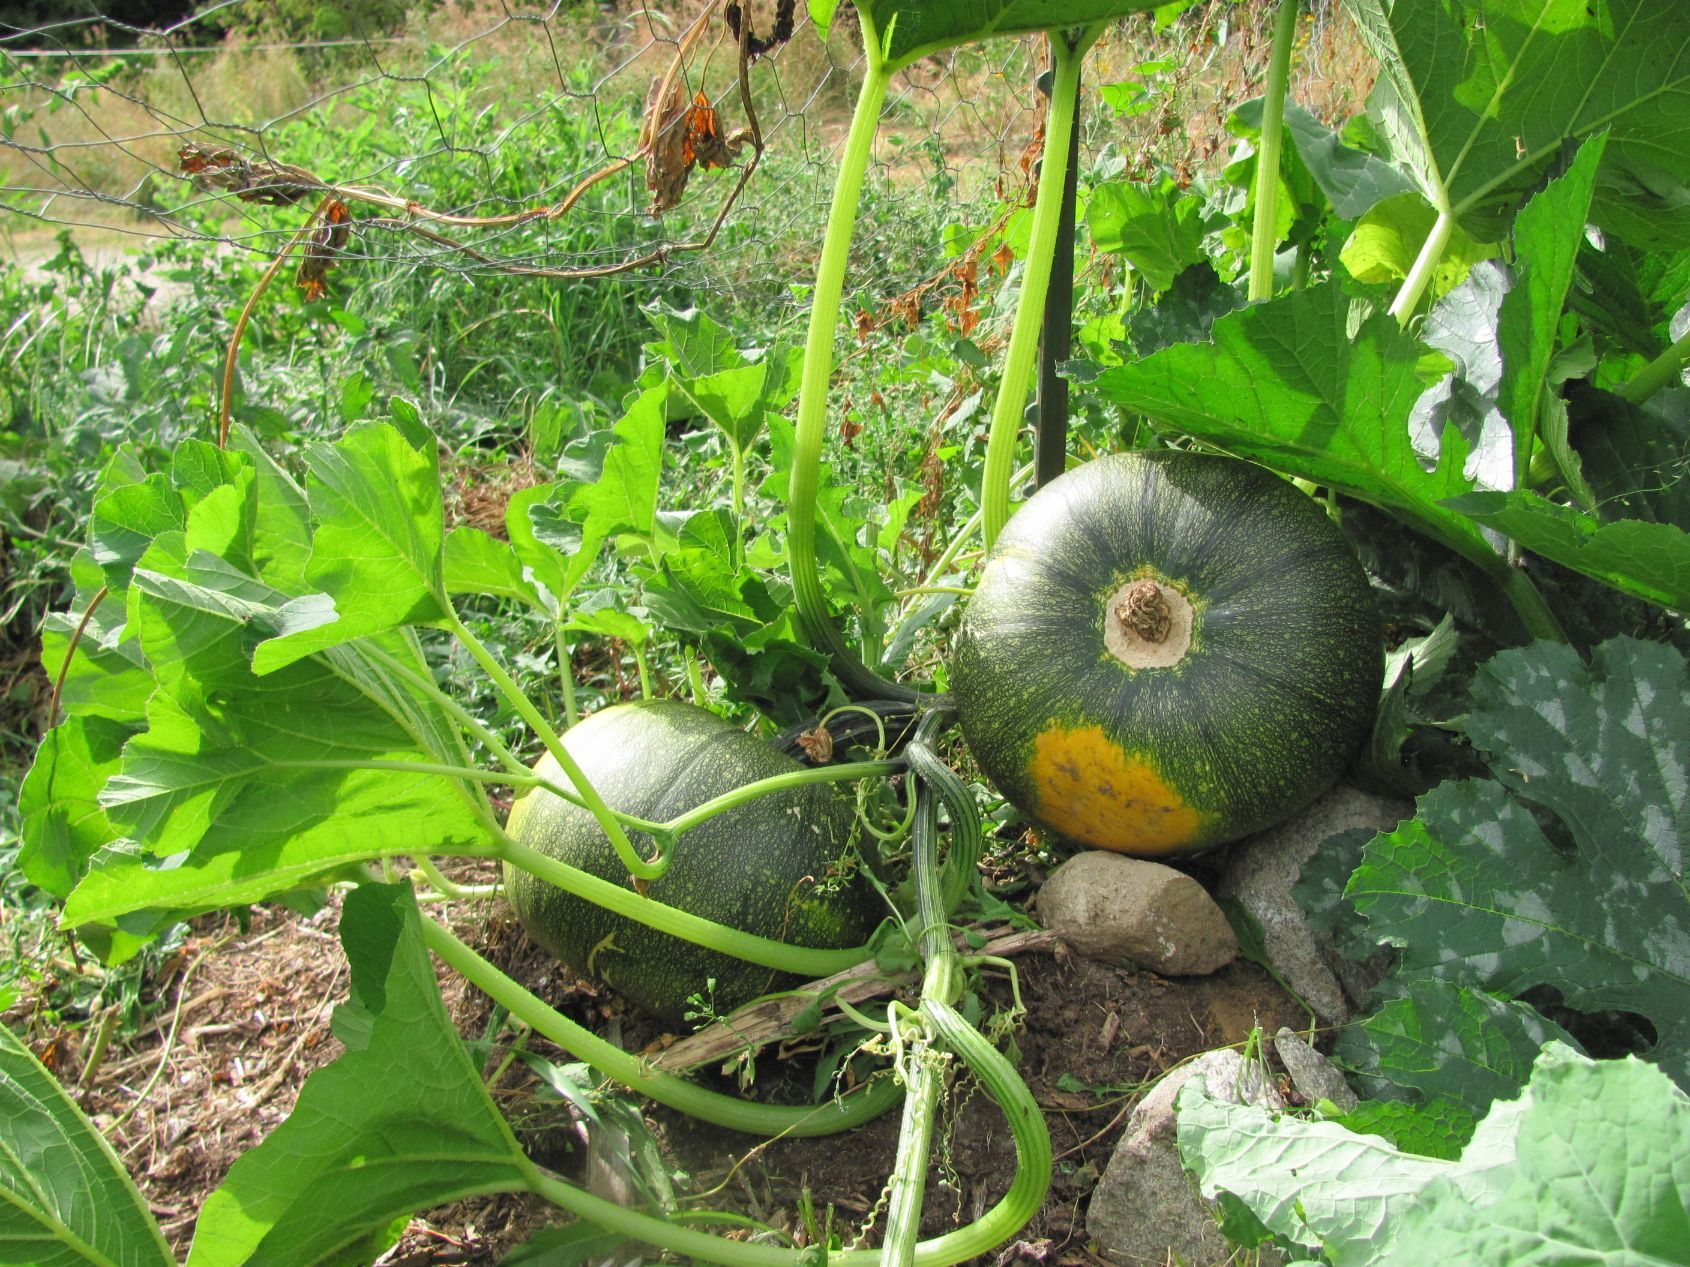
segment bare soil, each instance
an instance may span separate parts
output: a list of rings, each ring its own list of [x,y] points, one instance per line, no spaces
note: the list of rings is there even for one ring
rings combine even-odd
[[[154,1022],[106,1056],[88,1079],[80,1100],[128,1165],[176,1251],[186,1255],[197,1210],[231,1164],[286,1117],[305,1078],[341,1053],[328,1025],[335,1005],[347,996],[348,974],[336,935],[337,904],[308,917],[280,908],[259,908],[244,931],[229,916],[207,917],[147,989],[157,1004]],[[1056,1157],[1050,1194],[1037,1217],[996,1261],[1081,1264],[1100,1261],[1087,1245],[1083,1212],[1133,1106],[1156,1078],[1194,1053],[1246,1041],[1253,1027],[1303,1026],[1307,1015],[1260,969],[1242,960],[1207,978],[1168,979],[1088,961],[1059,946],[1018,957],[1025,1014],[1012,1037],[1020,1068],[1050,1125]],[[763,1143],[647,1105],[645,1119],[683,1179],[677,1195],[707,1194],[707,1208],[734,1210],[805,1239],[800,1210],[808,1206],[848,1244],[872,1245],[898,1130],[896,1111],[848,1135]],[[938,1235],[978,1216],[1006,1190],[1014,1170],[1013,1143],[990,1099],[965,1079],[951,1090],[935,1146],[922,1234]],[[564,971],[528,942],[501,902],[448,907],[448,920],[465,940],[565,1013],[636,1051],[671,1041],[654,1024]],[[416,1217],[385,1264],[492,1263],[559,1214],[535,1197],[494,1195]],[[492,1087],[535,1159],[575,1182],[589,1182],[584,1133],[520,1062],[511,1062]],[[761,1053],[753,1093],[788,1097],[811,1084],[818,1043]],[[478,1038],[488,1026],[490,1005],[479,993],[442,971],[442,991],[461,1032]],[[69,1034],[37,1045],[68,1086],[81,1080],[87,1054]],[[982,984],[987,1016],[1011,1003],[1006,979]],[[734,1071],[708,1071],[702,1080],[732,1090]],[[530,1049],[569,1060],[537,1040]]]

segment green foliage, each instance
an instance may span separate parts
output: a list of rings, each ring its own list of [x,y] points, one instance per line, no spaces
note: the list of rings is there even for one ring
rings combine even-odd
[[[1466,0],[1347,0],[1382,67],[1370,108],[1396,162],[1410,172],[1433,207],[1451,212],[1478,240],[1494,239],[1535,183],[1553,168],[1567,142],[1576,145],[1605,129],[1610,137],[1592,217],[1604,230],[1639,245],[1660,248],[1690,245],[1690,209],[1659,192],[1690,180],[1690,68],[1664,51],[1682,46],[1683,10],[1674,0]],[[1545,91],[1550,86],[1583,85],[1583,91]]]
[[[1210,1099],[1197,1079],[1182,1092],[1178,1106],[1180,1148],[1207,1197],[1223,1193],[1242,1204],[1279,1239],[1336,1267],[1383,1267],[1427,1262],[1585,1264],[1690,1263],[1690,1217],[1682,1197],[1690,1188],[1690,1165],[1680,1144],[1690,1126],[1690,1099],[1655,1068],[1640,1061],[1593,1062],[1559,1044],[1547,1044],[1520,1099],[1496,1104],[1454,1161],[1413,1155],[1334,1123],[1304,1121]]]
[[[334,1033],[347,1049],[336,1061],[309,1076],[288,1119],[236,1163],[201,1211],[189,1260],[192,1267],[229,1267],[256,1259],[277,1264],[310,1264],[353,1252],[379,1253],[396,1218],[466,1196],[534,1187],[535,1172],[490,1097],[444,1009],[409,886],[364,885],[347,897],[340,936],[352,971],[351,997],[334,1012]]]
[[[1134,182],[1109,182],[1092,187],[1084,216],[1098,249],[1125,257],[1155,292],[1167,291],[1176,275],[1204,258],[1200,248],[1206,229],[1203,200],[1194,194],[1184,194],[1166,176],[1157,187]]]
[[[844,443],[805,448],[789,420],[799,370],[778,269],[689,288],[704,272],[567,285],[507,277],[489,286],[423,267],[372,224],[312,305],[271,296],[241,351],[231,452],[204,443],[229,325],[265,262],[167,243],[148,261],[186,289],[161,333],[115,271],[93,270],[66,241],[41,281],[2,271],[0,507],[12,551],[15,628],[42,626],[46,672],[64,671],[63,711],[22,788],[15,893],[39,916],[55,903],[114,961],[187,914],[345,882],[354,1000],[336,1016],[349,1055],[309,1083],[293,1120],[235,1169],[204,1215],[198,1261],[309,1261],[344,1249],[373,1258],[408,1212],[465,1192],[527,1186],[583,1211],[522,1159],[445,1022],[409,895],[364,883],[366,862],[419,852],[497,854],[499,829],[484,783],[524,784],[552,694],[575,717],[573,646],[617,678],[633,656],[643,687],[786,723],[843,700],[845,680],[796,614],[794,585],[811,583],[865,666],[945,681],[944,650],[966,587],[985,415],[1006,324],[990,289],[902,328],[862,329],[858,354],[805,389],[823,421],[827,380],[850,397]],[[1292,105],[1272,210],[1283,295],[1238,311],[1264,111],[1248,102],[1229,122],[1241,142],[1225,172],[1130,181],[1120,155],[1104,155],[1081,192],[1093,241],[1146,284],[1081,282],[1082,345],[1104,373],[1075,368],[1077,449],[1214,445],[1306,482],[1379,571],[1379,595],[1399,636],[1366,764],[1373,782],[1405,795],[1447,778],[1394,834],[1333,845],[1303,879],[1352,949],[1396,945],[1399,965],[1373,1013],[1340,1035],[1336,1054],[1374,1098],[1335,1124],[1276,1123],[1191,1102],[1209,1184],[1231,1190],[1229,1228],[1263,1224],[1338,1263],[1434,1248],[1449,1261],[1522,1261],[1521,1233],[1585,1244],[1604,1262],[1617,1234],[1690,1243],[1637,1195],[1647,1166],[1681,1190],[1682,1097],[1636,1062],[1594,1067],[1552,1045],[1525,1100],[1506,1106],[1545,1044],[1602,1035],[1587,1013],[1624,1010],[1653,1024],[1659,1063],[1682,1080],[1690,942],[1681,866],[1686,675],[1678,652],[1653,642],[1607,641],[1590,662],[1545,643],[1473,665],[1521,634],[1484,601],[1505,591],[1528,631],[1596,643],[1620,630],[1683,644],[1690,597],[1690,419],[1672,355],[1690,270],[1685,129],[1684,19],[1676,0],[1352,0],[1384,68],[1369,118],[1337,132]],[[412,154],[407,186],[441,205],[522,208],[559,176],[635,150],[640,107],[539,111],[517,144],[492,68],[453,58],[417,80],[378,76],[336,92],[336,127],[303,118],[265,131],[266,148],[346,181]],[[867,30],[894,63],[985,35],[1081,26],[1149,4],[863,1]],[[855,303],[870,311],[936,255],[952,179],[943,165],[924,189],[867,185]],[[610,181],[548,229],[548,251],[633,252],[658,238]],[[533,461],[503,512],[454,525],[450,488],[526,446]],[[1019,1105],[1017,1202],[1037,1205],[1049,1166]],[[1173,100],[1154,66],[1105,93],[1123,117]],[[345,6],[312,0],[273,9],[293,33],[335,34]],[[89,1129],[52,1109],[54,1150],[104,1175]],[[1016,257],[1002,292],[1030,287],[1031,217],[1020,208],[1001,235]],[[941,1001],[909,1031],[975,1050]],[[1638,1226],[1615,1229],[1555,1167],[1566,1164]],[[757,231],[760,260],[812,250],[729,219],[720,244]],[[532,1245],[535,1257],[596,1253],[594,1228]],[[496,668],[502,661],[544,686],[533,705]],[[692,1256],[725,1252],[698,1233],[661,1244]],[[989,791],[965,788],[945,809],[959,823]],[[0,1051],[0,1089],[37,1076]],[[943,1252],[986,1253],[991,1221]],[[814,578],[791,569],[813,520]],[[601,667],[589,707],[625,690]],[[567,93],[594,87],[586,65],[560,73]],[[975,1053],[996,1095],[1014,1077]],[[1022,401],[1000,401],[1012,452]],[[1264,1160],[1297,1156],[1302,1186]],[[111,1209],[139,1208],[113,1176]]]
[[[1157,6],[1156,0],[963,0],[936,6],[915,0],[858,0],[857,7],[866,28],[873,32],[887,62],[897,67],[958,44],[992,37],[1073,29]],[[823,7],[821,22],[831,15],[831,7]]]
[[[1345,892],[1367,924],[1369,940],[1398,946],[1398,982],[1431,980],[1507,996],[1550,985],[1571,1009],[1636,1011],[1653,1022],[1659,1041],[1648,1054],[1682,1084],[1690,1080],[1690,1019],[1682,1005],[1690,984],[1690,905],[1684,885],[1681,849],[1690,821],[1690,799],[1680,772],[1690,767],[1690,675],[1681,654],[1656,644],[1617,639],[1598,648],[1587,668],[1568,647],[1543,643],[1498,655],[1483,667],[1473,685],[1473,708],[1462,726],[1498,779],[1447,782],[1419,799],[1416,818],[1371,842]],[[1386,1031],[1425,1032],[1422,1044],[1440,1045],[1451,1030],[1488,1047],[1509,1030],[1445,994],[1442,1019],[1432,1020],[1425,1002],[1394,1004],[1400,1019],[1371,1022],[1367,1042],[1391,1077],[1402,1082],[1405,1060]],[[1456,1093],[1474,1105],[1501,1090],[1493,1081],[1461,1088],[1446,1079],[1425,1089]],[[1546,812],[1571,846],[1553,844],[1533,811]],[[1509,1077],[1495,1058],[1474,1058],[1470,1067]]]
[[[108,1264],[118,1267],[148,1267],[175,1262],[143,1199],[109,1144],[23,1043],[5,1026],[0,1024],[0,1263],[45,1267]]]
[[[1328,282],[1215,320],[1211,342],[1179,344],[1103,373],[1093,386],[1107,398],[1239,454],[1384,507],[1437,540],[1476,560],[1495,556],[1476,525],[1444,506],[1444,501],[1474,488],[1464,469],[1470,446],[1463,436],[1446,432],[1435,469],[1426,470],[1409,437],[1408,416],[1423,388],[1418,375],[1422,348],[1386,314],[1360,312],[1359,329],[1352,325],[1355,302],[1337,282]]]

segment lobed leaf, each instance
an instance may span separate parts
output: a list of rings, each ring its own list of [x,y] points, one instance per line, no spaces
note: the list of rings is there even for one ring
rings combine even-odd
[[[254,645],[286,626],[293,601],[213,556],[200,553],[185,561],[180,577],[138,568],[132,606],[143,646],[160,684],[147,706],[147,729],[127,742],[119,770],[106,777],[96,800],[116,832],[138,841],[145,852],[117,852],[86,876],[67,902],[65,921],[138,928],[134,914],[152,911],[154,925],[197,911],[249,902],[306,884],[355,861],[431,849],[473,851],[485,845],[485,828],[473,802],[453,780],[403,768],[421,758],[459,766],[467,760],[454,727],[389,666],[399,664],[425,675],[420,654],[398,634],[318,655],[259,677],[247,662]]]
[[[1517,281],[1501,302],[1496,342],[1502,358],[1501,406],[1514,428],[1517,443],[1524,445],[1537,430],[1540,399],[1548,389],[1548,375],[1578,254],[1585,236],[1599,164],[1605,149],[1607,134],[1599,134],[1584,143],[1565,174],[1552,181],[1523,208],[1513,226]],[[1569,454],[1565,449],[1553,453],[1565,476],[1574,481],[1578,477]]]
[[[309,501],[316,524],[305,583],[333,598],[316,622],[281,631],[256,649],[251,661],[257,673],[270,673],[324,649],[407,624],[438,622],[450,611],[443,578],[443,518],[437,460],[430,441],[426,451],[414,447],[394,426],[383,423],[356,427],[333,445],[316,444],[307,451]]]
[[[1560,1027],[1524,1003],[1457,986],[1445,981],[1420,978],[1403,982],[1399,996],[1387,999],[1374,1013],[1340,1030],[1332,1055],[1358,1078],[1357,1085],[1375,1095],[1395,1097],[1407,1091],[1465,1106],[1477,1116],[1496,1100],[1511,1098],[1528,1079],[1532,1065],[1545,1043],[1554,1039],[1578,1050],[1578,1044]]]
[[[1653,1057],[1681,1083],[1690,1077],[1690,887],[1685,880],[1683,843],[1690,831],[1690,674],[1683,657],[1671,648],[1622,638],[1599,646],[1588,667],[1564,644],[1543,643],[1499,654],[1481,668],[1473,688],[1473,708],[1463,727],[1498,779],[1445,783],[1419,799],[1417,818],[1371,841],[1346,891],[1377,940],[1400,947],[1398,979],[1433,978],[1497,994],[1516,995],[1535,986],[1553,986],[1569,1007],[1585,1010],[1619,1009],[1645,1015],[1658,1031]],[[1574,853],[1555,848],[1527,807],[1502,785],[1551,813],[1571,836]]]
[[[1624,519],[1604,523],[1595,515],[1553,502],[1528,489],[1508,492],[1479,491],[1449,499],[1446,505],[1478,523],[1502,532],[1527,550],[1642,599],[1677,610],[1690,610],[1690,533],[1673,524]]]
[[[1210,343],[1177,345],[1102,373],[1094,386],[1103,397],[1247,457],[1392,510],[1425,533],[1475,560],[1494,559],[1495,553],[1476,525],[1442,503],[1475,487],[1464,471],[1469,447],[1456,430],[1445,431],[1434,469],[1424,469],[1409,436],[1408,419],[1424,388],[1419,375],[1420,346],[1385,313],[1362,314],[1352,323],[1352,303],[1337,285],[1328,282],[1215,320]]]
[[[52,1076],[7,1027],[0,1024],[0,1263],[10,1267],[168,1267],[175,1262],[144,1200],[110,1146]]]
[[[365,884],[346,897],[340,936],[352,970],[351,997],[335,1013],[334,1028],[346,1053],[305,1080],[291,1115],[257,1147],[240,1157],[201,1209],[188,1267],[233,1267],[237,1264],[304,1265],[327,1261],[380,1234],[402,1216],[467,1196],[528,1188],[534,1171],[489,1097],[444,1009],[410,887]]]
[[[1193,1079],[1178,1098],[1179,1147],[1206,1197],[1230,1194],[1275,1234],[1302,1247],[1323,1252],[1333,1267],[1402,1267],[1430,1262],[1518,1264],[1690,1264],[1690,1156],[1681,1145],[1690,1129],[1690,1099],[1658,1070],[1633,1058],[1598,1063],[1552,1042],[1544,1048],[1521,1099],[1495,1104],[1455,1162],[1409,1155],[1372,1136],[1356,1135],[1333,1122],[1309,1122],[1248,1106],[1223,1104],[1208,1097],[1200,1079]]]
[[[1347,0],[1381,67],[1369,110],[1398,160],[1410,169],[1433,206],[1449,209],[1477,238],[1496,237],[1519,201],[1560,160],[1564,148],[1606,130],[1609,136],[1591,216],[1613,235],[1656,249],[1690,245],[1690,23],[1681,0]]]

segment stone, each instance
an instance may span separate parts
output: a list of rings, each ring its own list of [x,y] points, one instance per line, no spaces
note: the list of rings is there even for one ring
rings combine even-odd
[[[1342,785],[1325,794],[1297,816],[1235,845],[1217,890],[1218,897],[1240,909],[1260,927],[1266,957],[1273,971],[1329,1025],[1344,1024],[1378,976],[1340,958],[1329,935],[1310,929],[1290,892],[1304,864],[1330,836],[1352,829],[1388,830],[1413,813],[1413,803],[1375,796]]]
[[[1290,1029],[1281,1027],[1274,1039],[1275,1051],[1290,1076],[1293,1085],[1306,1104],[1312,1105],[1326,1099],[1346,1113],[1356,1107],[1360,1100],[1337,1067]]]
[[[1040,921],[1081,955],[1111,964],[1141,968],[1166,976],[1208,975],[1234,960],[1239,944],[1221,909],[1197,881],[1172,867],[1099,850],[1081,853],[1059,867],[1039,891],[1037,908]]]
[[[1192,1077],[1201,1075],[1211,1096],[1231,1104],[1247,1103],[1275,1111],[1285,1109],[1284,1101],[1259,1063],[1246,1061],[1234,1048],[1207,1052],[1167,1074],[1133,1110],[1124,1133],[1091,1199],[1087,1214],[1087,1232],[1102,1254],[1125,1267],[1160,1267],[1173,1260],[1194,1267],[1213,1267],[1230,1262],[1237,1251],[1219,1230],[1212,1204],[1199,1197],[1194,1180],[1186,1174],[1178,1153],[1175,1105],[1179,1093]],[[1280,1264],[1284,1259],[1273,1250],[1263,1250],[1262,1264]]]

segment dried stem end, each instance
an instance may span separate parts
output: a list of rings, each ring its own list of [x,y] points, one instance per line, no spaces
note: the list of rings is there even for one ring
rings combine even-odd
[[[1174,586],[1150,577],[1141,576],[1125,583],[1105,603],[1104,635],[1108,651],[1128,667],[1136,670],[1173,667],[1183,660],[1192,645],[1195,617],[1191,601]]]

